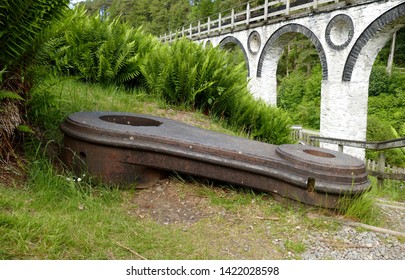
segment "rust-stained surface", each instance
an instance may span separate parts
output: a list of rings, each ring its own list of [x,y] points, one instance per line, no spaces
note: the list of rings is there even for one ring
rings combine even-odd
[[[339,197],[355,195],[366,190],[369,184],[365,167],[362,161],[351,156],[335,151],[300,145],[282,145],[278,146],[206,130],[172,120],[154,116],[115,112],[81,112],[70,115],[60,127],[65,135],[64,143],[65,147],[64,158],[66,165],[76,170],[84,168],[93,175],[108,183],[150,182],[158,179],[164,171],[172,171],[219,180],[277,194],[309,204],[335,209]]]

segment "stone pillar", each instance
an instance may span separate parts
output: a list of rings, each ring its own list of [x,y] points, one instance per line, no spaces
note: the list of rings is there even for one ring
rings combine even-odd
[[[368,82],[360,83],[337,81],[322,81],[321,111],[321,121],[320,136],[343,139],[365,141],[366,139],[367,117],[367,106]],[[365,153],[364,149],[348,147],[344,147],[343,152],[361,159],[365,159]],[[322,147],[334,150],[338,150],[338,146],[330,144],[321,144]]]

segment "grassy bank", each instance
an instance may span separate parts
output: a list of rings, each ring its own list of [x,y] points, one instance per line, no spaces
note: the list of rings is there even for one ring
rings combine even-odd
[[[308,218],[309,213],[332,214],[328,211],[302,205],[289,201],[278,202],[267,194],[253,192],[249,189],[220,185],[210,182],[176,176],[167,179],[158,186],[147,190],[138,190],[136,185],[129,186],[124,190],[111,186],[96,183],[87,175],[79,182],[72,181],[73,175],[63,169],[58,159],[62,146],[62,136],[58,126],[68,114],[78,111],[95,110],[123,111],[158,115],[175,119],[205,128],[235,135],[242,135],[238,128],[225,127],[219,120],[214,120],[200,112],[192,112],[169,106],[141,91],[128,92],[122,88],[81,83],[72,79],[46,79],[36,90],[30,102],[29,114],[36,125],[34,134],[25,135],[25,160],[17,169],[26,175],[24,180],[19,176],[4,177],[0,184],[0,259],[221,259],[278,259],[299,258],[299,254],[305,251],[305,242],[308,234],[313,231],[333,231],[338,227],[338,223]],[[363,199],[364,205],[347,215],[374,224],[384,224],[379,213],[373,210],[375,197],[383,195],[393,197],[388,191],[382,193],[376,188]],[[403,189],[396,188],[397,199],[404,200]]]

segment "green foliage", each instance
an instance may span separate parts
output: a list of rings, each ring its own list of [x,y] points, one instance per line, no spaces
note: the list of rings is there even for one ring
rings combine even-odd
[[[247,89],[246,68],[243,63],[235,66],[232,55],[218,48],[205,48],[184,38],[175,41],[172,45],[163,45],[148,55],[145,60],[145,64],[141,68],[148,89],[164,99],[170,104],[189,107],[209,113],[215,117],[222,118],[232,126],[244,128],[252,137],[276,144],[288,142],[289,130],[288,126],[290,121],[286,113],[282,110],[274,108],[254,99]]]
[[[402,28],[397,31],[396,36],[396,41],[394,55],[394,62],[395,66],[404,68],[405,66],[405,28]],[[386,65],[388,60],[389,55],[391,50],[392,40],[390,40],[384,47],[380,52],[377,57],[376,62],[381,65]]]
[[[375,115],[369,115],[368,119],[367,130],[367,141],[381,141],[394,139],[399,137],[396,133],[394,128],[384,121]],[[399,149],[392,149],[384,151],[386,158],[386,162],[395,166],[405,166],[405,149],[397,148]],[[376,151],[366,150],[366,157],[374,160],[378,160],[378,152]]]
[[[21,60],[24,55],[30,50],[34,41],[43,28],[56,16],[60,15],[60,11],[67,7],[69,0],[38,0],[34,1],[14,0],[4,0],[0,5],[0,50],[0,69],[6,68],[14,68],[16,63],[23,63]]]
[[[389,92],[389,77],[387,72],[384,66],[380,66],[378,65],[374,67],[373,66],[372,71],[370,77],[369,92],[369,96],[377,96],[381,94],[388,94]]]
[[[44,49],[48,61],[53,64],[59,73],[74,75],[78,76],[83,80],[108,84],[113,83],[118,84],[129,83],[137,83],[136,80],[139,76],[140,72],[139,66],[141,57],[146,53],[156,44],[156,39],[148,35],[144,35],[140,29],[134,29],[116,19],[114,20],[101,20],[99,16],[92,17],[88,17],[83,8],[77,8],[72,11],[67,11],[65,18],[52,28],[49,32],[50,40],[45,44]]]
[[[14,92],[2,90],[0,88],[0,103],[1,101],[1,100],[6,99],[19,100],[23,100],[23,98],[18,94]],[[1,113],[1,108],[0,111]]]
[[[375,203],[375,200],[378,195],[378,191],[376,187],[373,186],[370,190],[360,195],[353,197],[344,197],[339,200],[339,213],[344,215],[349,218],[357,220],[363,223],[378,226],[381,224],[381,220],[379,218],[380,210]]]
[[[114,18],[120,18],[120,21],[124,22],[133,27],[138,28],[142,26],[144,31],[156,35],[162,35],[182,26],[188,22],[188,15],[190,10],[190,6],[188,0],[167,0],[163,2],[160,0],[133,0],[129,1],[119,0],[110,1],[104,0],[85,1],[83,4],[90,14],[108,14]]]
[[[36,62],[35,55],[39,35],[44,28],[55,18],[61,15],[62,11],[67,8],[68,0],[35,0],[31,1],[15,0],[5,0],[0,3],[0,103],[1,107],[0,112],[0,157],[9,159],[10,155],[14,155],[14,146],[18,143],[15,139],[15,130],[17,127],[21,131],[26,131],[25,126],[21,125],[23,121],[23,102],[36,82],[31,70]]]
[[[277,105],[288,111],[291,115],[295,122],[314,129],[319,129],[320,125],[320,110],[321,88],[322,71],[319,65],[314,68],[312,74],[308,77],[304,74],[297,71],[292,73],[282,79],[277,98]]]

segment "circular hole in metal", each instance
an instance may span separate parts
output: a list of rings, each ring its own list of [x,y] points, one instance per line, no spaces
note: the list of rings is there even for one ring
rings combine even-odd
[[[107,115],[105,116],[101,116],[100,119],[111,123],[126,125],[135,126],[155,126],[155,127],[159,126],[163,123],[152,119],[139,117],[132,116],[118,115]]]
[[[329,158],[335,158],[335,155],[328,153],[316,150],[306,149],[302,151],[304,152],[311,155],[320,157]]]
[[[85,159],[87,156],[85,152],[80,152],[79,155],[80,157]]]

